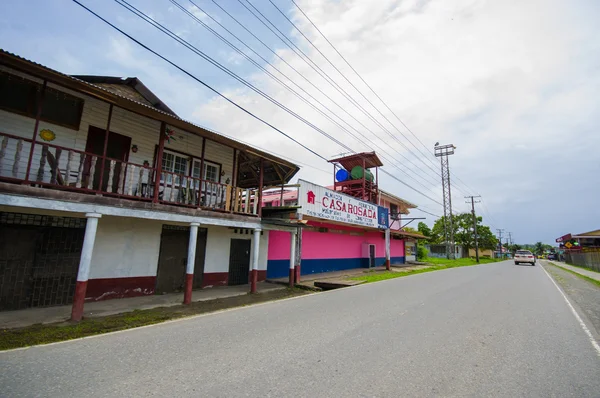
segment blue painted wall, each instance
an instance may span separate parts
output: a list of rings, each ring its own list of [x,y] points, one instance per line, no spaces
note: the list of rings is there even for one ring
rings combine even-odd
[[[303,259],[301,263],[301,275],[338,271],[356,268],[368,268],[368,259],[364,258],[355,258],[353,259]],[[289,260],[269,260],[267,264],[267,278],[271,279],[276,278],[289,277]],[[405,264],[405,257],[401,257],[391,257],[391,264]],[[383,266],[385,263],[385,257],[378,258],[376,260],[376,266]]]

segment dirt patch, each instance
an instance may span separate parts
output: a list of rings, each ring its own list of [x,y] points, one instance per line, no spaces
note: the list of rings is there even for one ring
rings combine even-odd
[[[83,319],[80,323],[65,322],[43,325],[39,324],[17,329],[0,329],[0,350],[16,348],[67,340],[121,330],[159,323],[170,320],[232,308],[245,306],[309,294],[311,293],[305,290],[288,288],[257,294],[250,294],[206,301],[194,302],[188,305],[182,305],[166,307],[161,307],[145,310],[138,310],[111,316]]]

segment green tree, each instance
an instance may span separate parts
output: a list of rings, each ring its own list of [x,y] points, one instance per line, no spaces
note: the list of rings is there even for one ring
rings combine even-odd
[[[418,232],[427,237],[431,237],[431,230],[428,225],[423,222],[419,222],[418,225]]]
[[[474,247],[474,242],[473,219],[471,213],[463,213],[452,216],[453,224],[454,239],[456,244],[462,246],[465,252]],[[489,227],[482,224],[482,217],[476,217],[479,249],[496,249],[498,241]],[[444,217],[436,220],[432,229],[430,242],[435,244],[444,243],[445,239],[444,230]]]
[[[536,242],[534,246],[534,253],[540,255],[544,253],[545,247],[544,247],[545,245],[541,242]]]

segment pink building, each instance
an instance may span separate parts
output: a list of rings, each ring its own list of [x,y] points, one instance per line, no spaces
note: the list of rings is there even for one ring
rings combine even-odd
[[[300,181],[300,188],[296,190],[280,190],[263,194],[263,211],[284,214],[291,220],[302,219],[304,223],[299,234],[299,254],[302,266],[296,272],[303,275],[348,269],[384,265],[386,260],[385,245],[385,228],[381,225],[359,225],[362,221],[354,222],[354,214],[350,217],[339,212],[344,217],[340,218],[332,213],[314,214],[307,207],[314,205],[325,210],[332,207],[343,208],[345,201],[356,203],[361,206],[387,209],[389,220],[387,224],[390,229],[390,263],[401,264],[406,261],[407,253],[405,247],[414,244],[414,238],[419,236],[401,231],[401,214],[407,215],[409,209],[417,206],[378,189],[377,203],[371,203],[354,199],[348,195],[339,193],[335,190]],[[267,278],[279,278],[288,276],[290,265],[290,244],[291,234],[287,232],[271,230],[269,234],[269,242],[267,268]],[[338,196],[339,205],[333,205],[328,198],[331,194]],[[321,195],[324,200],[320,204],[316,203]],[[282,210],[282,204],[288,211]]]

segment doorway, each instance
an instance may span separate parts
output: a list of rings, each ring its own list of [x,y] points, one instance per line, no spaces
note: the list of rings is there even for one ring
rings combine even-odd
[[[112,191],[117,193],[119,178],[123,166],[121,162],[127,162],[131,145],[131,137],[126,136],[109,131],[106,153],[106,158],[121,161],[115,164],[113,181],[111,185]],[[102,160],[106,130],[92,126],[89,126],[85,151],[99,156],[97,161],[93,178],[93,189],[96,190],[100,187],[99,181],[102,167]],[[107,192],[110,167],[110,160],[104,161],[104,170],[102,180],[101,190]],[[86,175],[89,179],[91,159],[86,159],[85,167]]]
[[[250,253],[251,245],[251,240],[241,239],[231,239],[230,254],[228,282],[229,285],[243,285],[249,283]]]
[[[0,213],[0,285],[0,311],[68,304],[72,303],[83,242],[86,220],[82,219],[15,213]]]
[[[169,293],[183,291],[184,287],[186,270],[190,228],[184,227],[167,225],[163,225],[161,236],[160,251],[158,263],[156,293]],[[198,228],[198,233],[194,271],[193,288],[200,288],[204,271],[204,266],[207,235],[207,228]]]

